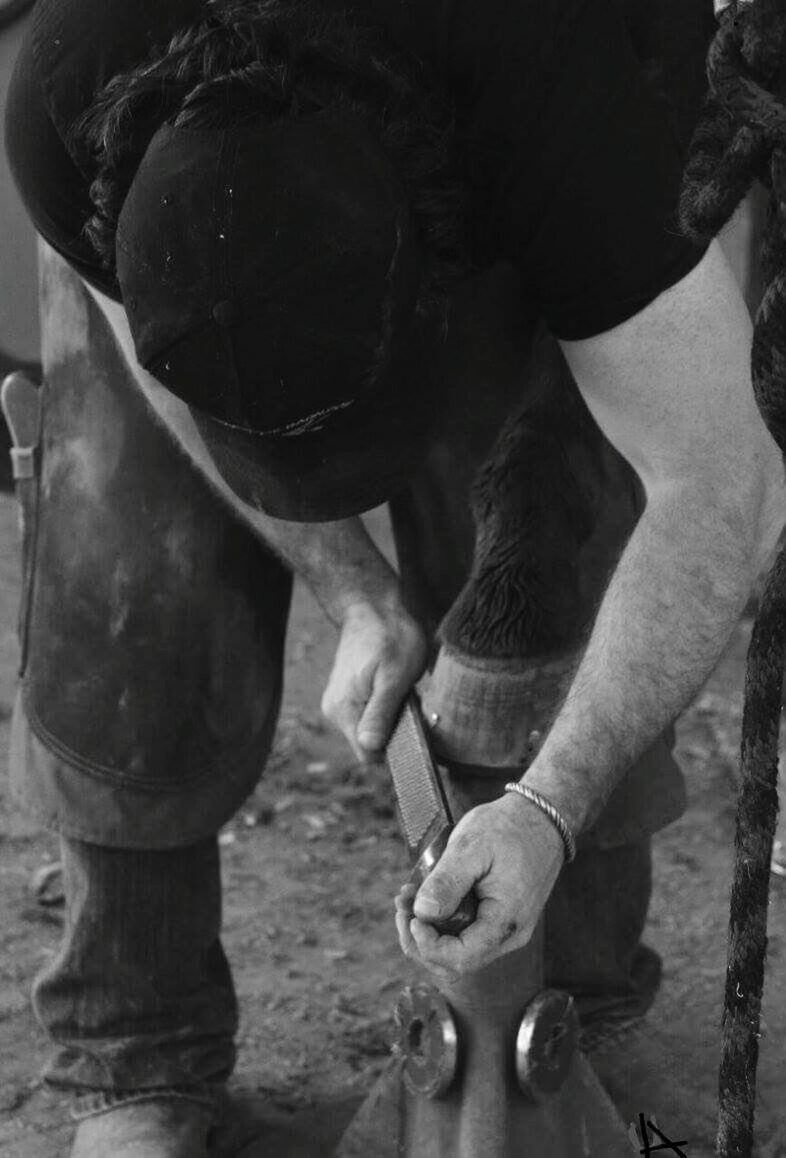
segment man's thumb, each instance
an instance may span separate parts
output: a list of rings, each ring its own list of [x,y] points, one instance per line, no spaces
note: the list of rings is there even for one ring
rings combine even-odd
[[[415,916],[427,922],[446,918],[454,913],[461,901],[471,889],[480,873],[475,871],[475,867],[466,853],[460,857],[456,856],[448,846],[436,866],[423,883],[415,899],[413,907]]]

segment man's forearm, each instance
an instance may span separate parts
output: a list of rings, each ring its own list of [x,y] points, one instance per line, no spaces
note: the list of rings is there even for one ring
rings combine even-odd
[[[336,624],[342,624],[349,608],[362,602],[382,607],[399,599],[398,575],[377,548],[359,517],[328,523],[306,524],[278,520],[247,508],[247,521],[252,524],[256,532],[310,588],[331,620]]]
[[[775,540],[780,506],[776,487],[759,505],[719,501],[716,490],[703,494],[689,483],[653,497],[633,534],[608,587],[570,691],[539,754],[523,780],[556,802],[576,833],[589,826],[623,774],[696,694],[721,656],[741,612],[763,556]]]

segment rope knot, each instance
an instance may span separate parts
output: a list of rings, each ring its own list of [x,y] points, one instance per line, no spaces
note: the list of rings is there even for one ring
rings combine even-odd
[[[786,106],[783,99],[786,76],[786,0],[755,0],[743,4],[735,1],[720,15],[720,26],[709,50],[707,65],[710,93],[695,131],[684,175],[679,210],[680,224],[686,234],[701,243],[710,240],[725,225],[755,179],[771,187],[773,153],[786,147]]]

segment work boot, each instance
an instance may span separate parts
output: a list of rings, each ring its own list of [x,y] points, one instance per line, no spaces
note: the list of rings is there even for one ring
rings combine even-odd
[[[208,1158],[207,1138],[214,1121],[213,1108],[180,1098],[162,1098],[123,1104],[80,1121],[74,1138],[70,1158]]]

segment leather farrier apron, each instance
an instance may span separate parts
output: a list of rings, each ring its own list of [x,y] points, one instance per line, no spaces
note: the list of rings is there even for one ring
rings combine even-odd
[[[292,579],[284,568],[214,495],[149,409],[106,321],[79,278],[55,252],[42,245],[42,416],[37,477],[19,488],[26,511],[25,579],[21,623],[21,684],[12,729],[12,784],[21,801],[44,823],[70,836],[109,846],[153,848],[190,844],[215,832],[234,812],[259,778],[270,745],[280,697],[282,651]]]

